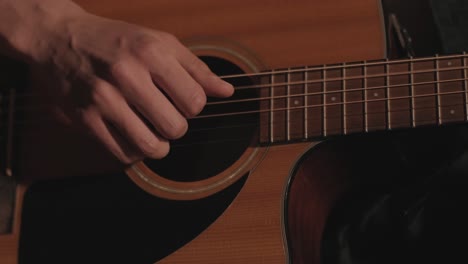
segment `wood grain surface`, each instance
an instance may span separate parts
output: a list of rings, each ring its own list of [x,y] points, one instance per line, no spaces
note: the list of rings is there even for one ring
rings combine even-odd
[[[289,1],[269,0],[249,1],[245,0],[231,1],[207,0],[187,1],[183,0],[155,1],[135,0],[131,1],[109,0],[80,0],[76,2],[92,13],[141,25],[149,28],[171,32],[183,42],[192,47],[203,46],[213,49],[213,53],[222,55],[226,53],[237,54],[262,70],[307,65],[313,65],[385,58],[385,50],[383,24],[379,0],[348,1],[344,0],[301,0]],[[285,184],[295,163],[314,143],[299,143],[281,146],[261,147],[267,152],[256,167],[252,166],[249,178],[238,196],[224,214],[201,235],[174,254],[165,259],[160,263],[286,263],[287,257],[284,241],[281,214]],[[54,174],[91,171],[98,174],[101,169],[99,159],[83,163],[75,170],[77,158],[62,161],[64,149],[74,149],[79,157],[85,157],[87,152],[83,146],[75,148],[73,142],[67,142],[67,136],[71,133],[61,133],[51,139],[61,142],[60,148],[49,147],[50,155],[41,156],[33,150],[21,150],[28,153],[24,161],[25,165],[24,174],[32,173],[38,168],[55,167]],[[16,222],[14,235],[0,237],[0,263],[15,263],[20,222]],[[16,220],[20,219],[21,198],[18,199]],[[102,166],[107,171],[118,168],[114,166]],[[25,146],[33,142],[26,140]],[[46,143],[53,147],[58,144]]]

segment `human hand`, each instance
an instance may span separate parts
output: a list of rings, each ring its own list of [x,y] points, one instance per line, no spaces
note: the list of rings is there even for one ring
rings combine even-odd
[[[204,63],[194,55],[173,36],[167,33],[142,28],[131,24],[107,19],[82,12],[78,12],[71,17],[57,21],[56,27],[50,27],[47,35],[32,54],[32,70],[35,76],[40,76],[40,82],[36,84],[40,92],[50,96],[50,104],[57,115],[69,125],[83,129],[96,138],[116,157],[126,165],[146,157],[158,159],[167,155],[170,147],[168,140],[181,138],[187,130],[187,119],[198,114],[206,104],[206,96],[227,97],[233,93],[233,87],[213,74]]]

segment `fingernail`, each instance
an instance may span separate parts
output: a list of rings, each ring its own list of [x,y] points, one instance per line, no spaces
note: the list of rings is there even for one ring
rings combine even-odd
[[[220,80],[220,85],[223,90],[228,91],[232,94],[234,92],[234,88],[232,84],[230,84],[230,83],[223,80],[218,77],[218,80]]]

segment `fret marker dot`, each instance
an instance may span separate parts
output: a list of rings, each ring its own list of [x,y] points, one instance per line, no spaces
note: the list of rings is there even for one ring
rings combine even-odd
[[[448,66],[452,66],[452,62],[449,61],[447,64]]]
[[[294,100],[294,105],[299,105],[299,100]]]
[[[451,109],[453,110],[450,110],[450,114],[453,115],[455,114],[455,110]]]
[[[377,93],[372,94],[375,96],[373,97],[378,97],[380,95]]]
[[[331,101],[334,101],[332,102],[336,101],[336,97],[331,97]]]

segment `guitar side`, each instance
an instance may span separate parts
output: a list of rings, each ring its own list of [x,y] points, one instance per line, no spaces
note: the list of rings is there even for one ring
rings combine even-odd
[[[294,1],[294,3],[282,3],[274,0],[224,2],[211,0],[188,1],[133,1],[130,7],[126,1],[99,0],[101,1],[81,0],[76,1],[91,12],[108,17],[127,21],[148,27],[170,32],[189,45],[203,45],[205,40],[214,39],[233,44],[226,48],[208,43],[214,54],[225,51],[237,53],[235,46],[241,48],[247,56],[248,61],[261,62],[261,69],[285,68],[300,65],[312,65],[350,61],[380,59],[385,57],[384,31],[380,2],[376,0],[364,0],[356,2],[342,0],[322,1]],[[282,210],[286,183],[296,162],[314,143],[298,143],[284,146],[260,147],[263,155],[257,166],[250,168],[250,175],[238,196],[225,212],[202,234],[178,251],[164,259],[159,263],[285,263],[288,259],[283,231]],[[16,222],[13,236],[0,237],[0,263],[16,263],[17,247],[20,223]],[[18,196],[16,220],[20,220],[21,195]]]

